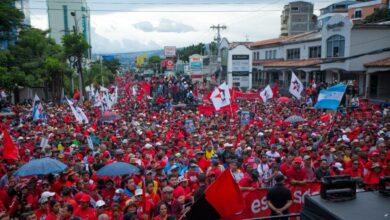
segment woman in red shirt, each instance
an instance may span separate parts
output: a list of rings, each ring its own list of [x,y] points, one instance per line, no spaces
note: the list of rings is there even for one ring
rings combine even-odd
[[[381,176],[384,176],[384,172],[382,167],[381,167],[379,163],[373,163],[370,170],[367,173],[364,177],[364,184],[366,185],[366,189],[376,189],[378,188],[379,180]]]
[[[167,211],[167,207],[165,203],[162,203],[158,209],[159,211],[159,215],[153,218],[153,220],[166,220],[169,216]]]

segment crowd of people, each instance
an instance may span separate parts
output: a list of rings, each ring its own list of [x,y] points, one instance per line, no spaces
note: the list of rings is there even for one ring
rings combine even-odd
[[[110,109],[122,118],[112,123],[97,123],[102,114],[99,107],[79,102],[89,120],[89,124],[78,123],[67,105],[62,104],[50,106],[44,103],[47,121],[32,121],[30,105],[16,104],[11,107],[15,115],[1,118],[1,127],[7,130],[18,147],[19,155],[17,160],[5,160],[2,150],[0,158],[0,220],[13,218],[18,219],[66,220],[71,219],[95,220],[150,219],[185,219],[185,214],[204,192],[226,169],[230,170],[241,191],[252,191],[258,188],[269,188],[280,182],[281,176],[285,177],[287,184],[300,185],[321,180],[324,176],[349,175],[356,179],[361,189],[368,190],[377,190],[380,176],[390,176],[390,153],[389,149],[390,123],[387,110],[371,103],[361,101],[359,108],[336,111],[331,113],[305,105],[295,99],[285,104],[273,99],[265,103],[259,100],[240,100],[238,112],[217,112],[207,116],[195,110],[162,108],[152,112],[150,97],[140,97],[126,90],[134,85],[133,75],[118,76],[115,83],[119,89],[119,102]],[[13,175],[18,168],[32,159],[50,157],[65,163],[68,167],[65,172],[25,177]],[[135,174],[113,177],[96,176],[96,171],[105,166],[117,162],[126,162],[139,168],[141,172]],[[174,91],[169,95],[156,83],[154,97],[163,96],[162,104],[183,96]],[[251,117],[249,124],[241,124],[240,115],[241,111],[250,111]],[[297,123],[289,123],[284,120],[293,114],[303,117],[305,121]],[[188,131],[185,126],[187,120],[193,120],[194,131]],[[88,144],[87,137],[92,137],[93,147]],[[42,146],[42,138],[48,138],[47,144]],[[273,214],[286,213],[277,208]]]

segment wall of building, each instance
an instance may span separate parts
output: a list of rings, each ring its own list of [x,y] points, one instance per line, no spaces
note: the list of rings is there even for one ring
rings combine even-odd
[[[48,10],[48,16],[50,32],[50,36],[58,43],[61,43],[62,36],[68,31],[69,33],[73,31],[73,27],[75,23],[75,20],[73,16],[71,16],[71,12],[76,12],[76,16],[77,29],[79,33],[83,33],[88,43],[90,43],[90,19],[89,10],[86,4],[85,0],[71,1],[67,2],[63,0],[47,0]]]
[[[352,29],[351,38],[351,44],[346,49],[350,51],[350,56],[362,54],[373,51],[382,49],[386,47],[390,48],[390,29]],[[360,71],[365,70],[364,64],[370,62],[388,57],[390,56],[390,51],[385,53],[376,54],[372,55],[364,56],[354,59],[348,60],[348,69],[351,71]]]
[[[283,57],[286,61],[287,57],[287,50],[290,49],[299,48],[300,50],[300,60],[309,59],[309,48],[312,47],[317,46],[321,46],[321,39],[319,39],[316,41],[306,42],[294,44],[289,44],[284,46],[283,49]],[[322,54],[322,51],[321,52]]]

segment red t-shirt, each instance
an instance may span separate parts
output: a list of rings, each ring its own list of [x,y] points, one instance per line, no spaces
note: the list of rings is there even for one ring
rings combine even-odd
[[[34,211],[37,217],[37,220],[45,220],[49,213],[48,209],[44,210],[38,209]]]
[[[302,181],[306,179],[307,177],[306,173],[304,169],[300,168],[298,171],[293,168],[289,168],[291,169],[287,170],[286,174],[287,178],[291,181],[291,180]]]
[[[92,208],[88,208],[84,210],[80,208],[82,207],[78,207],[76,210],[74,215],[81,218],[81,219],[86,220],[94,220],[95,216],[95,210]]]

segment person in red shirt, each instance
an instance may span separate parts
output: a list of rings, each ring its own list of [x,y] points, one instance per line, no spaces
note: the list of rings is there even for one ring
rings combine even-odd
[[[59,220],[69,220],[73,219],[74,209],[74,207],[70,204],[64,204],[62,208],[60,209]]]
[[[114,181],[111,179],[107,179],[105,185],[106,187],[102,190],[102,194],[103,200],[107,202],[107,204],[111,204],[112,200],[112,199],[115,195],[115,190],[116,190],[114,186]]]
[[[80,203],[80,205],[76,208],[75,212],[75,216],[79,217],[84,220],[94,220],[95,215],[95,211],[93,208],[89,207],[90,203],[90,196],[87,194],[83,194],[79,201]]]
[[[154,192],[153,188],[154,190],[154,183],[155,185],[154,181],[145,181],[146,187],[146,199],[152,200],[153,204],[157,204],[160,200],[160,196],[155,192]]]
[[[60,208],[61,206],[59,201],[55,199],[53,199],[49,201],[49,213],[46,218],[45,220],[57,220],[59,216]]]
[[[167,220],[169,216],[167,211],[168,211],[167,207],[165,203],[161,203],[157,209],[158,209],[158,215],[153,218],[153,220]]]
[[[365,175],[363,180],[365,185],[366,185],[366,189],[372,189],[370,190],[377,189],[378,187],[379,181],[381,176],[384,176],[384,171],[382,167],[381,167],[379,163],[373,163],[371,168]]]
[[[46,198],[42,198],[38,200],[39,204],[39,208],[34,211],[37,217],[37,220],[45,220],[49,213],[48,204],[48,199]]]
[[[239,182],[239,187],[241,191],[253,191],[257,188],[260,188],[259,175],[258,171],[254,169],[252,170],[251,170],[249,174],[245,175],[244,176]]]
[[[204,157],[204,152],[200,150],[196,150],[195,152],[195,156],[198,164],[198,166],[202,172],[206,172],[209,166],[210,166],[210,162]]]
[[[302,167],[302,160],[300,157],[296,157],[293,161],[293,165],[288,171],[287,169],[286,175],[290,183],[294,185],[302,185],[306,184],[307,179],[305,170]]]
[[[292,161],[294,160],[294,156],[292,155],[288,155],[285,162],[282,163],[280,167],[280,171],[281,171],[283,175],[286,175],[287,171],[292,167]]]
[[[362,178],[363,176],[362,170],[359,166],[359,161],[357,160],[353,160],[351,164],[352,166],[348,168],[344,171],[344,175],[346,175],[350,176],[354,178]]]

